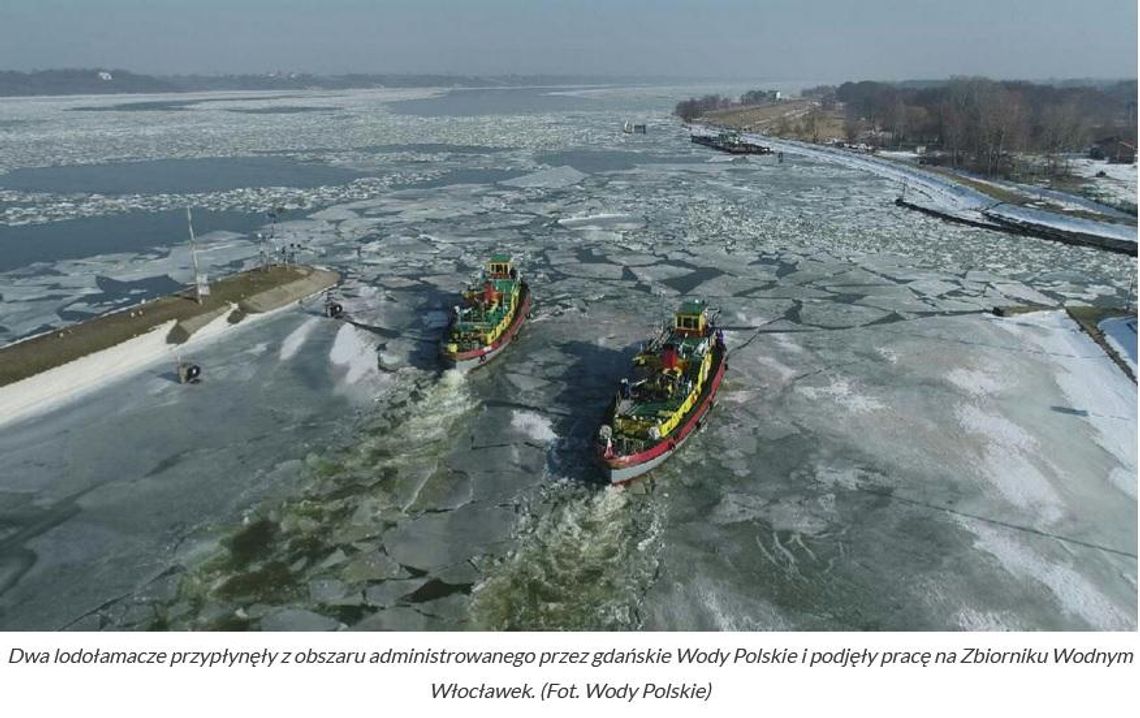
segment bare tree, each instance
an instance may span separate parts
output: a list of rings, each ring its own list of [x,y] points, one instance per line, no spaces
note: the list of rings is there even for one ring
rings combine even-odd
[[[855,143],[866,128],[866,123],[861,119],[853,106],[848,105],[846,109],[844,123],[844,131],[847,142],[851,144]]]
[[[1047,168],[1050,175],[1055,176],[1063,170],[1062,154],[1080,146],[1086,134],[1085,123],[1079,108],[1075,102],[1070,101],[1062,105],[1045,106],[1041,114],[1039,143],[1047,158]]]

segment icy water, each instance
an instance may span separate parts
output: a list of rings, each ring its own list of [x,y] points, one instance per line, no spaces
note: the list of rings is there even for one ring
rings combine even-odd
[[[61,194],[92,193],[117,195],[139,193],[209,192],[250,187],[281,186],[308,188],[329,184],[342,184],[358,177],[360,173],[316,163],[300,163],[277,157],[263,157],[154,160],[126,163],[113,163],[13,170],[0,178],[0,188]]]
[[[143,251],[185,243],[188,237],[185,210],[168,210],[157,212],[134,212],[123,215],[96,216],[42,224],[24,224],[17,226],[0,226],[0,243],[5,248],[0,260],[0,272],[19,269],[35,274],[41,270],[30,266],[40,264],[48,266],[60,260],[81,259],[118,252]],[[265,220],[265,216],[229,211],[199,210],[194,217],[195,231],[203,234],[218,231],[249,233],[260,228]]]
[[[207,377],[199,387],[179,386],[166,365],[85,396],[66,408],[0,428],[0,629],[696,629],[791,630],[1136,629],[1136,448],[1112,443],[1121,426],[1135,433],[1135,403],[1089,414],[1086,397],[1019,328],[987,315],[996,304],[1120,303],[1132,273],[1122,256],[951,225],[894,207],[896,185],[856,170],[794,158],[730,158],[693,145],[668,113],[675,100],[712,88],[527,89],[441,93],[426,90],[142,100],[148,112],[115,110],[122,98],[6,101],[0,112],[0,168],[28,178],[42,166],[83,165],[85,176],[115,178],[122,195],[79,186],[0,189],[0,242],[60,230],[60,253],[0,269],[2,340],[115,307],[190,277],[182,227],[148,244],[107,242],[115,231],[162,222],[188,203],[218,220],[203,230],[203,261],[214,274],[255,262],[266,210],[283,207],[275,241],[302,245],[301,258],[345,273],[340,295],[353,323],[325,320],[314,303],[281,312],[192,352]],[[722,397],[703,431],[653,476],[624,490],[603,486],[589,459],[592,438],[609,397],[638,343],[682,296],[700,296],[719,307],[732,351]],[[536,312],[516,344],[487,370],[466,377],[438,370],[433,353],[454,295],[493,251],[511,251],[535,290]],[[293,182],[250,176],[209,187],[175,171],[151,192],[123,172],[153,162],[245,167],[257,156],[287,162]],[[648,135],[623,135],[625,120],[648,123]],[[76,222],[94,227],[86,253]],[[104,102],[108,112],[70,112]]]

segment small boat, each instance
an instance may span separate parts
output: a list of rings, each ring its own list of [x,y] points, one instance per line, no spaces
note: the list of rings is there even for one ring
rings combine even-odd
[[[617,394],[611,403],[597,437],[598,457],[612,484],[623,484],[657,467],[676,451],[696,430],[713,404],[727,366],[723,331],[716,329],[704,301],[692,300],[683,303],[676,312],[672,321],[634,357],[632,376],[622,380]]]
[[[464,371],[481,367],[499,354],[511,343],[529,314],[531,306],[530,288],[521,278],[510,257],[504,254],[494,256],[488,261],[480,281],[467,289],[463,295],[463,302],[453,307],[451,318],[441,346],[441,357],[447,366]]]

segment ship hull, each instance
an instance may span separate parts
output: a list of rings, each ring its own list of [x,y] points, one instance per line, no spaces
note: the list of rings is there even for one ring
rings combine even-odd
[[[676,432],[637,454],[613,456],[598,455],[611,485],[619,485],[627,483],[647,473],[661,465],[681,447],[689,437],[694,434],[713,405],[727,366],[725,348],[714,349],[714,368],[707,386],[702,392],[700,399],[684,418]]]
[[[531,309],[531,296],[528,285],[524,281],[520,288],[520,296],[519,307],[510,326],[504,334],[490,346],[467,352],[453,354],[441,350],[441,360],[448,369],[453,369],[463,372],[469,372],[484,366],[504,351],[512,342],[524,323]]]
[[[772,154],[772,150],[768,147],[745,142],[735,143],[725,143],[714,137],[694,135],[690,137],[692,142],[721,151],[736,155],[759,155]]]

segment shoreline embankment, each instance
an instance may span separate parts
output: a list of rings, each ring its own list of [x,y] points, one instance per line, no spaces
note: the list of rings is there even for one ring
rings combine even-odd
[[[197,346],[337,285],[341,275],[329,269],[299,266],[278,266],[239,273],[212,283],[210,295],[200,303],[185,293],[168,296],[0,347],[0,425],[52,408],[80,395],[158,363],[177,361],[178,353],[190,346]]]

